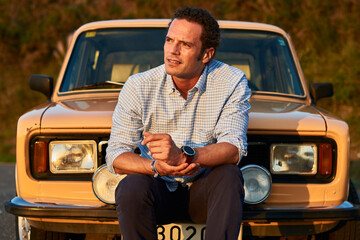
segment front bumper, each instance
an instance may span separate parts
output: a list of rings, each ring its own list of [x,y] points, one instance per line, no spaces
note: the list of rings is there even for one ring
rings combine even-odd
[[[19,216],[34,218],[69,219],[103,221],[116,221],[117,217],[115,207],[114,205],[106,205],[99,207],[82,206],[49,204],[45,203],[31,203],[20,197],[15,197],[10,201],[6,202],[5,207],[6,211],[14,215]],[[245,209],[243,219],[244,222],[269,222],[310,221],[315,221],[319,220],[326,221],[331,221],[350,220],[355,219],[359,220],[360,216],[360,206],[346,201],[339,206],[331,208],[302,208],[292,209],[288,208],[278,209],[266,209],[253,206]]]

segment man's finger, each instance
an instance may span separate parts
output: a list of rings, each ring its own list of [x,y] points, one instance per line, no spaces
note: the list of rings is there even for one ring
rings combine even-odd
[[[190,176],[195,174],[196,173],[200,170],[200,165],[196,163],[193,163],[191,164],[183,170],[181,172],[182,175]]]
[[[170,149],[171,147],[171,143],[169,141],[161,140],[153,140],[155,141],[150,141],[149,145],[148,145],[150,150],[150,148],[160,148],[165,150],[166,149]]]
[[[169,155],[164,154],[160,152],[151,152],[151,157],[152,155],[153,159],[165,161],[166,163],[167,157]]]
[[[157,133],[159,134],[153,134],[146,132],[145,131],[144,136],[145,138],[143,140],[141,144],[144,145],[145,145],[150,142],[154,141],[163,140],[171,140],[171,139],[168,134],[163,134]]]
[[[157,169],[161,176],[162,175],[177,175],[182,171],[188,167],[188,164],[186,163],[181,164],[177,166],[173,166],[168,164],[164,161],[160,160],[158,160],[156,164]]]

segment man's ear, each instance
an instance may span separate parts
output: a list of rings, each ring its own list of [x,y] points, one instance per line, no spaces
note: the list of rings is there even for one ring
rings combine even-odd
[[[209,62],[212,58],[214,56],[215,50],[212,46],[211,48],[205,49],[202,59],[202,62],[205,64]]]

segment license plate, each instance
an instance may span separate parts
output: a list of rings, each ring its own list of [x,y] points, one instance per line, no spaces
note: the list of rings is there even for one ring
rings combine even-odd
[[[202,224],[168,224],[166,225],[160,225],[157,227],[158,235],[158,240],[205,240],[206,225]]]
[[[204,240],[205,238],[206,229],[206,225],[202,224],[169,224],[165,225],[159,225],[157,228],[158,236],[158,240]],[[238,240],[242,240],[242,232],[243,226],[241,225],[240,231],[239,233]]]

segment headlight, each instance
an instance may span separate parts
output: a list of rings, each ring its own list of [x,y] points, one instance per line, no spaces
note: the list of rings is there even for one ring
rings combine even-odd
[[[93,176],[92,183],[93,190],[97,198],[101,201],[108,204],[115,204],[115,190],[118,184],[126,175],[124,174],[118,175],[116,176],[108,171],[107,165],[103,165],[97,169]]]
[[[241,168],[244,180],[244,185],[245,195],[244,202],[248,204],[258,204],[266,200],[270,194],[271,190],[271,182],[272,182],[270,173],[264,168],[257,165],[247,165]]]
[[[55,174],[76,173],[89,173],[94,172],[97,167],[97,157],[96,142],[92,140],[79,140],[75,141],[53,141],[49,143],[50,171]]]
[[[310,175],[315,175],[317,172],[317,146],[314,144],[273,144],[271,147],[271,172],[274,174],[287,174]]]

